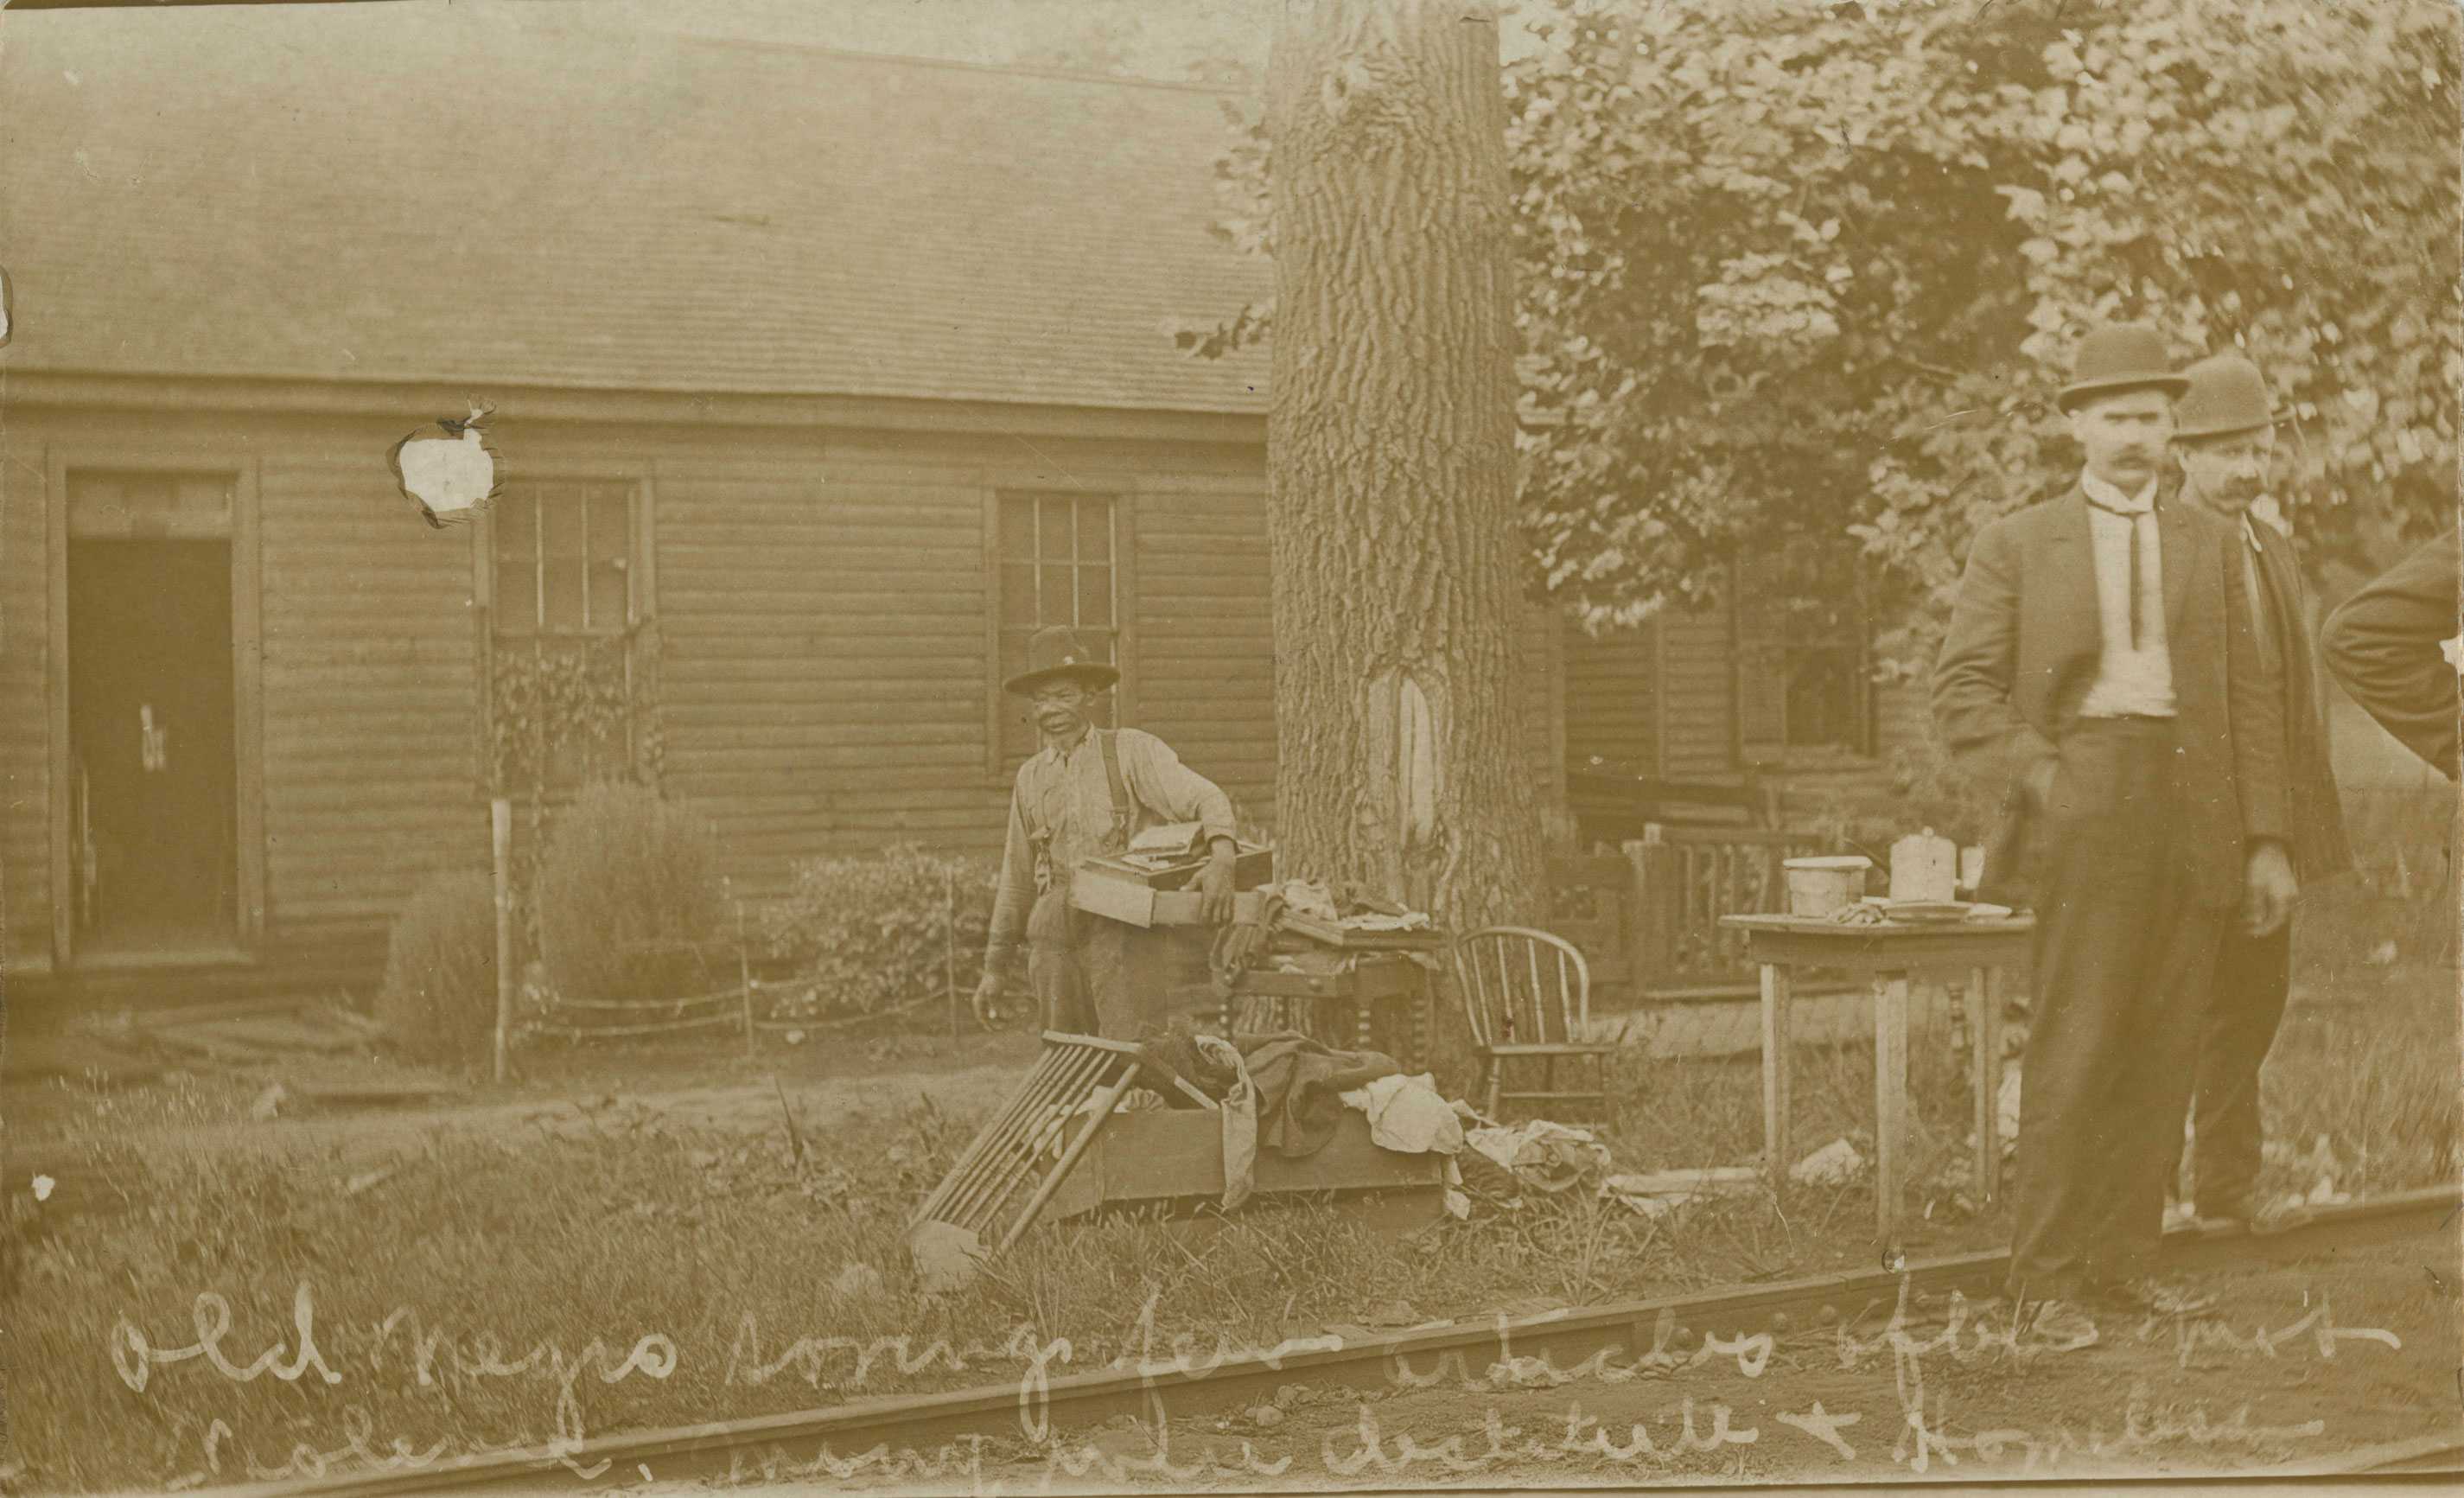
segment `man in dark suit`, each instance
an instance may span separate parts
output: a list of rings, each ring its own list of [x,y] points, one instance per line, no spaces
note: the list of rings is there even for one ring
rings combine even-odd
[[[2200,361],[2185,371],[2189,386],[2175,408],[2175,454],[2183,475],[2180,497],[2223,518],[2235,536],[2241,584],[2235,601],[2246,607],[2258,646],[2258,680],[2282,702],[2290,851],[2295,876],[2304,890],[2352,868],[2314,669],[2307,599],[2291,540],[2254,510],[2267,490],[2277,421],[2261,372],[2250,360],[2227,353]],[[2260,1072],[2283,1016],[2289,990],[2292,926],[2290,921],[2259,936],[2234,923],[2222,933],[2196,1066],[2190,1148],[2197,1217],[2210,1223],[2249,1224],[2256,1220],[2255,1185],[2261,1163]]]
[[[2184,1125],[2204,997],[2222,924],[2244,903],[2257,931],[2282,924],[2295,890],[2286,848],[2281,702],[2257,690],[2255,650],[2229,532],[2219,518],[2182,504],[2155,504],[2173,396],[2184,386],[2154,329],[2131,324],[2090,333],[2058,401],[2085,455],[2081,478],[2049,499],[1990,524],[1974,539],[1931,690],[1934,716],[1954,760],[2025,821],[2036,916],[2032,1023],[2023,1068],[2011,1289],[2023,1299],[2172,1309],[2191,1304],[2150,1278],[2169,1173]]]
[[[2346,600],[2328,619],[2321,634],[2329,669],[2356,702],[2410,750],[2453,782],[2458,779],[2459,710],[2458,644],[2459,532],[2451,528]]]

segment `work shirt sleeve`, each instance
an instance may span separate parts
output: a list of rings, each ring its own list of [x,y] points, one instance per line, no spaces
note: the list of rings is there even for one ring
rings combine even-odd
[[[1123,775],[1136,802],[1173,822],[1199,822],[1209,844],[1216,838],[1236,839],[1235,816],[1229,797],[1217,784],[1184,765],[1174,751],[1159,738],[1137,730],[1122,730],[1116,738]]]
[[[2395,738],[2452,781],[2458,777],[2458,672],[2441,646],[2458,636],[2459,553],[2457,533],[2453,530],[2416,551],[2348,599],[2329,616],[2321,637],[2328,667],[2352,698]]]
[[[1022,799],[1014,785],[1010,804],[1004,846],[1001,862],[986,949],[986,970],[995,970],[1005,956],[1023,939],[1029,909],[1035,895],[1032,849],[1022,808]]]

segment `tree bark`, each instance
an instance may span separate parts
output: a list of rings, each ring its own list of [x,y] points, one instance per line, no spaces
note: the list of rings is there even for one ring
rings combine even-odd
[[[1513,272],[1497,25],[1480,7],[1429,0],[1287,0],[1267,77],[1277,291],[1268,427],[1281,865],[1293,875],[1353,882],[1402,899],[1457,930],[1527,917],[1542,904],[1539,815],[1516,724],[1514,695],[1522,545],[1515,493]]]

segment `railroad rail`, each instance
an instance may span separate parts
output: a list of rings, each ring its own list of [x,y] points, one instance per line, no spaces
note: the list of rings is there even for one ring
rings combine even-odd
[[[1018,1383],[863,1400],[800,1412],[608,1435],[556,1448],[211,1490],[207,1498],[351,1498],[448,1489],[544,1492],[629,1484],[646,1468],[663,1482],[725,1475],[739,1459],[756,1465],[764,1452],[861,1451],[883,1444],[927,1452],[973,1437],[1016,1439],[1025,1420],[1053,1432],[1084,1428],[1122,1415],[1147,1420],[1167,1408],[1176,1419],[1260,1403],[1286,1381],[1324,1388],[1385,1389],[1402,1367],[1424,1377],[1451,1354],[1467,1373],[1510,1355],[1545,1355],[1562,1369],[1598,1354],[1684,1353],[1703,1333],[1729,1337],[1851,1321],[1896,1305],[1903,1294],[1994,1293],[2005,1279],[2009,1255],[1997,1250],[1908,1263],[1896,1271],[1861,1271],[1509,1317],[1506,1315],[1351,1339],[1327,1335],[1188,1367],[1167,1360],[1053,1377],[1038,1392]],[[2184,1227],[2165,1236],[2163,1264],[2170,1271],[2286,1261],[2450,1230],[2464,1211],[2464,1190],[2447,1185],[2319,1208],[2303,1223],[2265,1235]],[[2319,1475],[2457,1471],[2464,1442],[2452,1432],[2325,1457],[2292,1469]]]

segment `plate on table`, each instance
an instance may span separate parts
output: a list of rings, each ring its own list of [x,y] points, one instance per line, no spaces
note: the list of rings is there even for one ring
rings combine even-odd
[[[1950,923],[1968,919],[1972,908],[1969,903],[1956,901],[1884,900],[1881,907],[1890,920],[1919,923]]]

